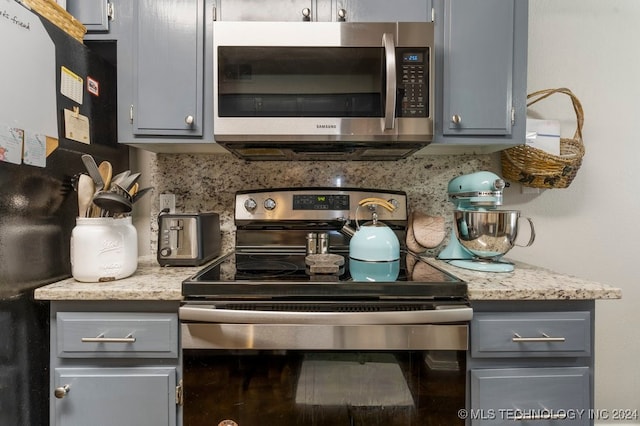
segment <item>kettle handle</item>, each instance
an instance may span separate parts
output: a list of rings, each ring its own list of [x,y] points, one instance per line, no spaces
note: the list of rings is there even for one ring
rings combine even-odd
[[[356,209],[355,215],[356,231],[360,228],[358,221],[358,212],[360,207],[372,205],[378,205],[383,207],[387,209],[388,211],[393,212],[396,207],[392,204],[384,199],[373,197],[369,197],[359,201],[359,205]],[[374,223],[377,219],[377,216],[374,211]]]

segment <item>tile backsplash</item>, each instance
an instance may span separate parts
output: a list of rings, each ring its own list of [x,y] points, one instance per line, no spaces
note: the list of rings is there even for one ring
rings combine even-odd
[[[393,162],[318,162],[314,161],[304,162],[247,162],[228,155],[186,154],[155,154],[155,160],[150,163],[151,184],[155,187],[154,201],[151,206],[151,252],[155,255],[157,244],[157,218],[159,193],[172,193],[176,195],[176,211],[189,213],[213,211],[220,214],[223,245],[223,252],[233,248],[235,228],[233,222],[234,196],[237,190],[291,187],[354,187],[399,190],[407,192],[410,210],[421,211],[432,216],[444,216],[449,227],[452,204],[448,201],[446,189],[449,180],[459,175],[480,170],[495,170],[495,162],[492,155],[416,156]]]

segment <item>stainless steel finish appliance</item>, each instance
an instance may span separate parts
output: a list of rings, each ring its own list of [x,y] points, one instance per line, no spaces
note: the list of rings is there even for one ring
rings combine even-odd
[[[391,211],[376,208],[378,215],[404,242],[407,224],[407,197],[402,191],[332,188],[299,188],[243,191],[236,194],[235,224],[237,228],[235,251],[220,258],[183,282],[182,291],[185,299],[179,311],[184,362],[185,424],[202,425],[228,420],[241,425],[276,421],[280,424],[336,425],[343,424],[465,424],[457,416],[457,410],[465,406],[465,362],[471,309],[467,300],[465,283],[402,249],[400,273],[396,282],[355,282],[350,278],[348,261],[331,271],[314,272],[307,261],[308,234],[328,234],[328,255],[348,258],[350,235],[341,229],[355,223],[356,208],[362,199],[373,197],[384,199],[397,207]]]
[[[430,143],[433,135],[434,75],[434,36],[433,23],[269,22],[215,22],[214,27],[214,131],[216,141],[241,158],[252,160],[310,160],[315,159],[338,160],[392,160],[405,157]]]
[[[220,232],[219,215],[215,213],[188,213],[172,214],[161,212],[158,217],[159,234],[158,239],[157,259],[160,265],[164,266],[171,265],[202,265],[220,254],[221,237]]]
[[[492,172],[480,171],[453,178],[448,185],[449,198],[455,204],[453,229],[448,246],[439,254],[439,258],[461,268],[486,272],[510,272],[514,270],[514,264],[502,258],[513,246],[527,247],[534,243],[535,237],[534,223],[530,218],[526,218],[530,226],[530,236],[527,245],[516,244],[519,228],[520,211],[497,209],[502,205],[503,191],[506,185],[504,180]]]

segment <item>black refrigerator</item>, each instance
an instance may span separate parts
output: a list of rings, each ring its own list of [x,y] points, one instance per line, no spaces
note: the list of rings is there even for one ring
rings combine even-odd
[[[55,79],[54,111],[57,124],[57,142],[46,145],[51,151],[46,157],[46,164],[32,165],[22,161],[0,161],[0,425],[15,426],[49,425],[49,399],[54,396],[49,384],[49,311],[48,302],[34,300],[33,293],[36,288],[71,276],[70,253],[70,237],[78,212],[77,197],[73,188],[74,176],[85,170],[80,157],[84,152],[93,155],[97,162],[107,160],[112,163],[114,172],[128,169],[128,148],[117,143],[116,100],[116,64],[110,59],[93,52],[83,44],[31,10],[26,16],[24,6],[12,0],[0,0],[0,36],[19,30],[29,37],[41,25],[55,47],[55,73],[46,68],[40,75],[44,79]],[[0,101],[6,105],[0,109],[0,126],[10,126],[17,121],[7,106],[7,102],[31,102],[35,109],[40,96],[25,99],[7,98],[4,93],[15,93],[15,84],[26,84],[18,78],[6,78],[0,66]],[[88,118],[90,143],[79,142],[65,136],[65,109]],[[65,72],[81,79],[82,93],[70,97],[59,89],[64,85]],[[22,56],[28,47],[20,46],[20,36],[9,40],[1,36],[5,53],[19,52]],[[35,64],[40,58],[34,57]]]

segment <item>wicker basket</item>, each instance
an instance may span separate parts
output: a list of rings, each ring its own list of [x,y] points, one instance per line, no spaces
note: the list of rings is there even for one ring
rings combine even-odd
[[[581,165],[585,151],[582,136],[582,131],[584,120],[582,105],[576,96],[568,88],[557,88],[538,91],[528,95],[526,99],[531,99],[526,106],[531,106],[537,102],[557,93],[565,94],[571,98],[577,120],[577,127],[573,138],[560,138],[560,155],[554,155],[539,149],[531,147],[525,144],[504,150],[501,154],[502,174],[505,179],[521,183],[524,186],[538,188],[567,188],[571,183]]]
[[[86,31],[86,27],[53,0],[21,0],[23,4],[27,5],[33,10],[70,35],[82,43]]]

